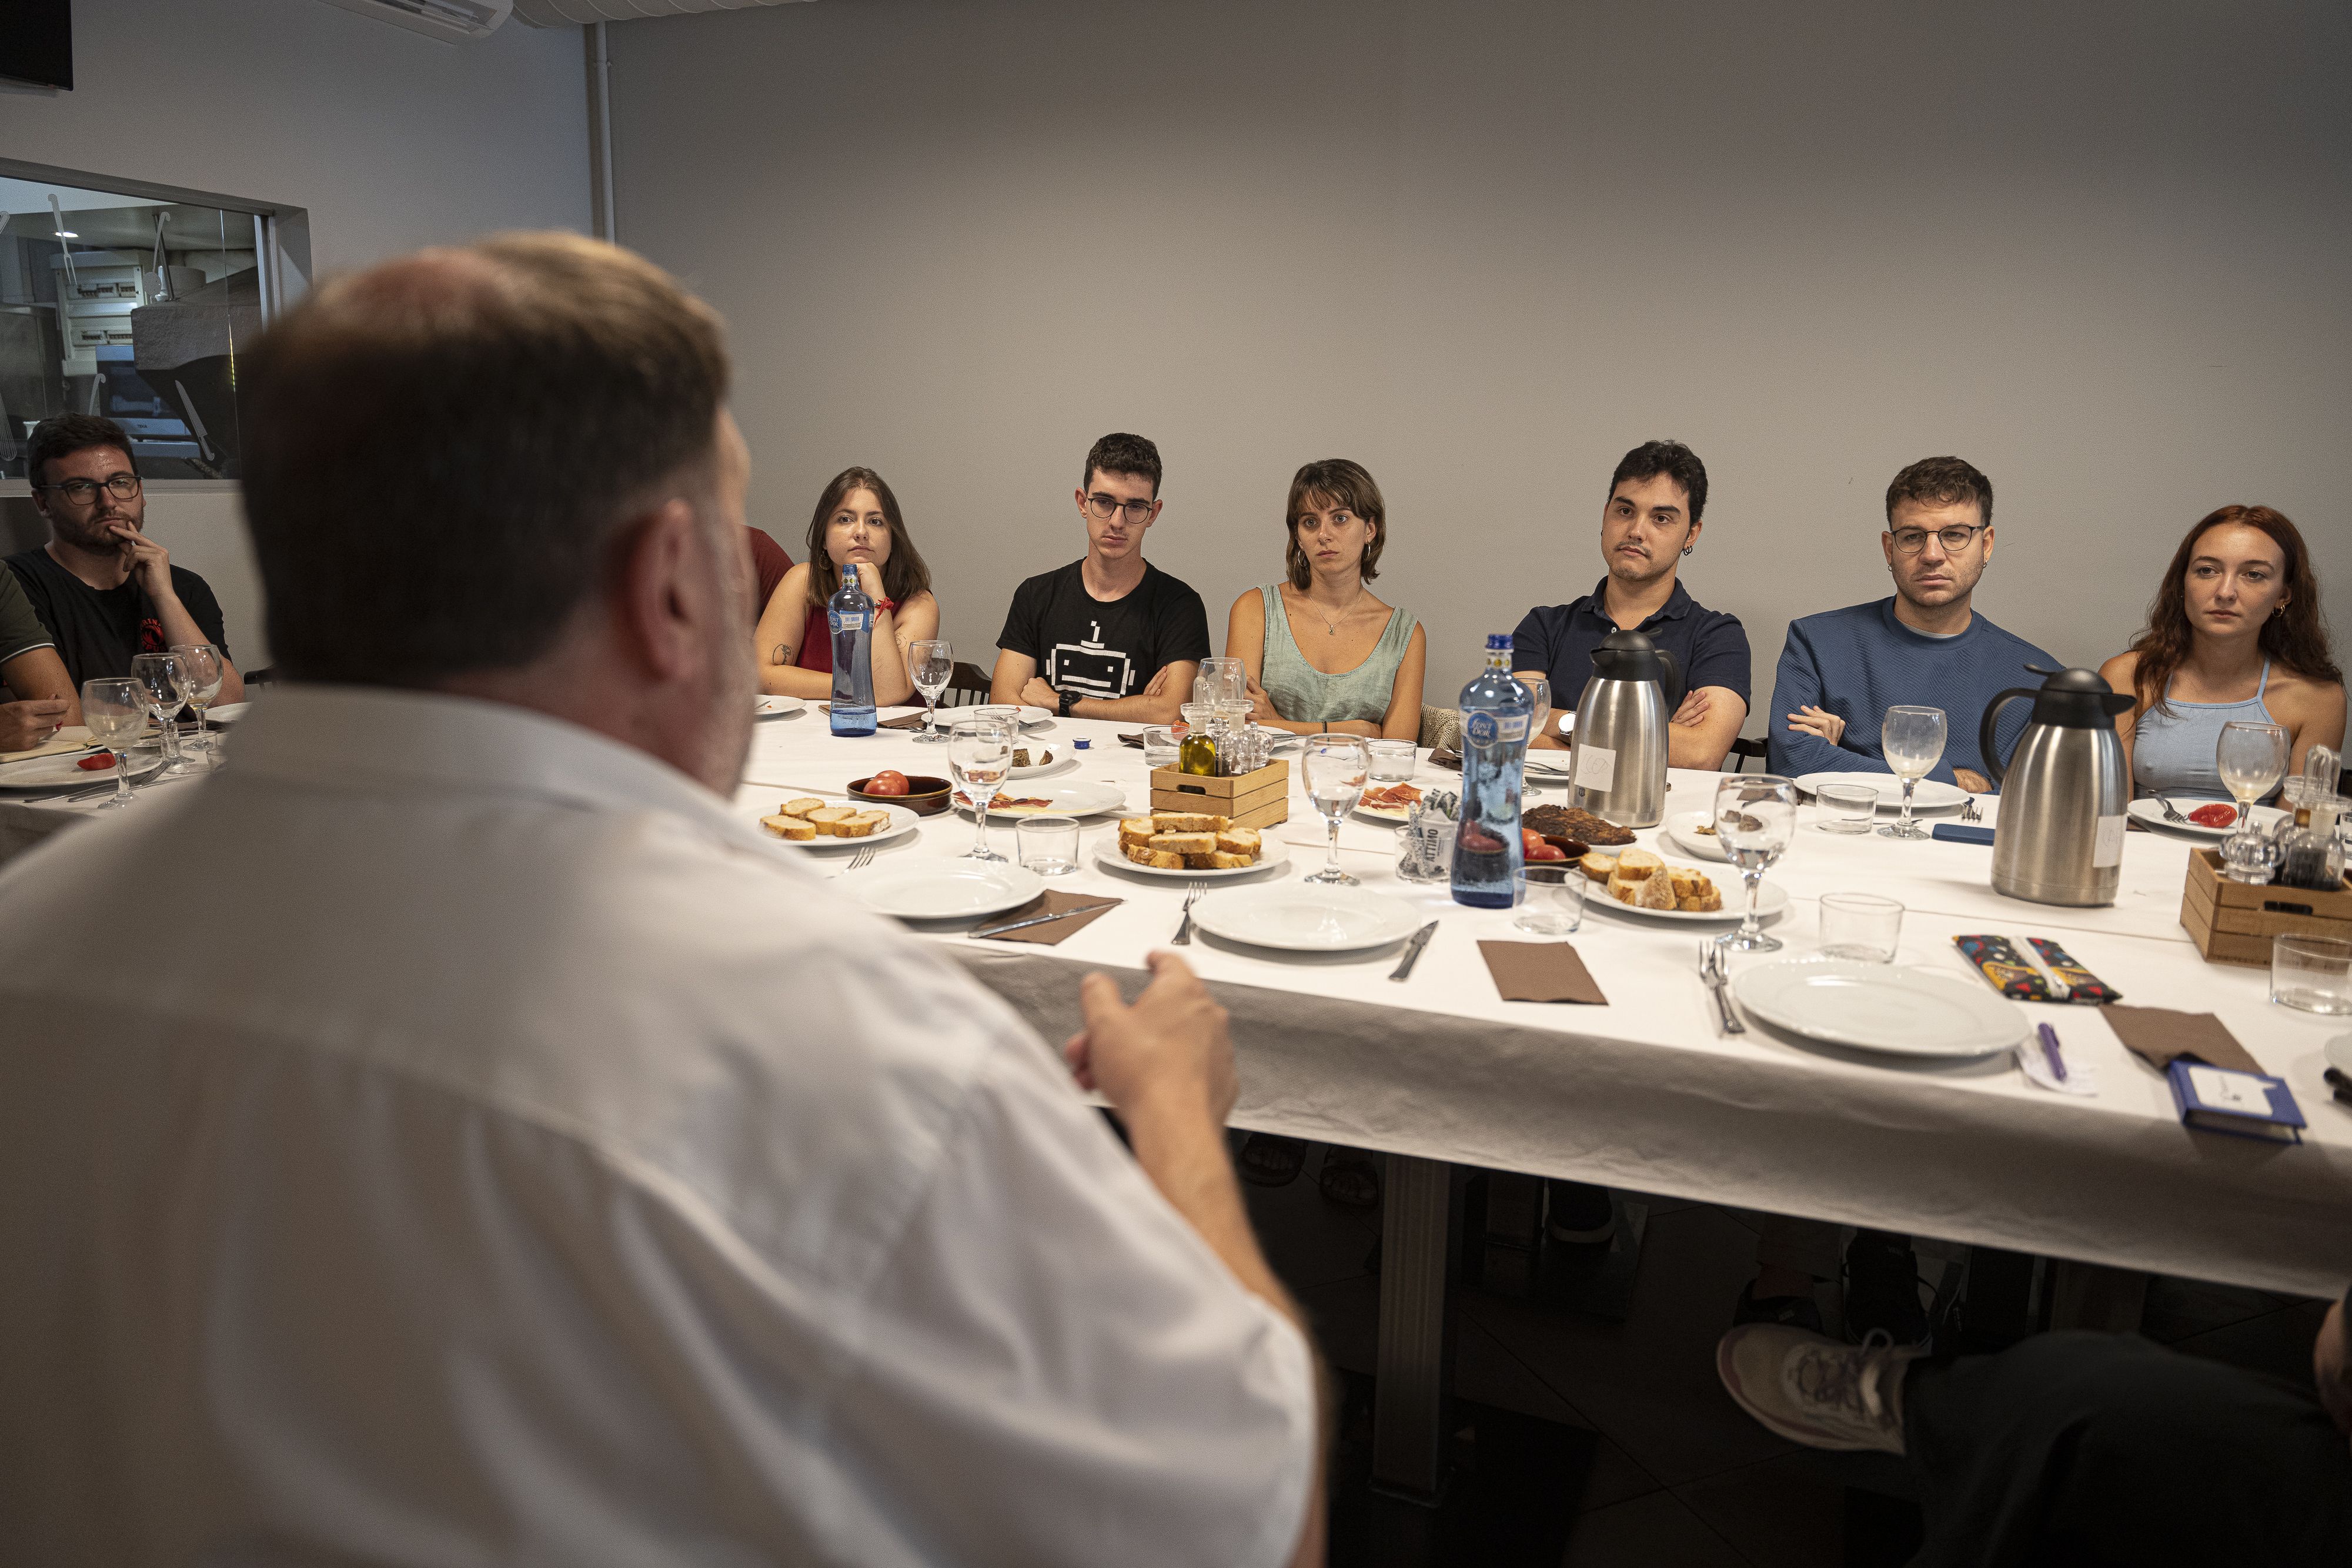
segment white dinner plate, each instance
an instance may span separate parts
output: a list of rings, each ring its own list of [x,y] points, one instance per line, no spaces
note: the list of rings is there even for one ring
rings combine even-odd
[[[2027,1032],[2023,1011],[1976,978],[1933,968],[1824,958],[1778,961],[1734,971],[1731,992],[1741,1006],[1769,1024],[1807,1038],[1861,1050],[1911,1056],[1982,1056],[2011,1049]]]
[[[777,838],[761,828],[762,834],[791,850],[810,851],[866,848],[899,839],[915,831],[921,820],[918,813],[907,807],[887,806],[879,802],[851,800],[844,803],[847,808],[862,810],[887,810],[891,822],[871,834],[858,838],[844,838],[822,834],[810,841],[794,841]],[[784,792],[773,806],[762,808],[761,815],[774,815],[784,800],[812,798],[803,793]]]
[[[1209,893],[1193,908],[1193,921],[1203,932],[1249,946],[1291,951],[1343,952],[1382,946],[1410,936],[1423,923],[1422,914],[1400,900],[1361,888],[1292,882]]]
[[[1822,785],[1851,785],[1874,789],[1877,793],[1880,811],[1900,811],[1903,795],[1902,781],[1891,774],[1873,772],[1822,772],[1801,776],[1793,780],[1801,790],[1817,797]],[[1914,809],[1916,812],[1956,810],[1965,805],[1971,797],[1955,785],[1930,779],[1920,779],[1914,789]]]
[[[1388,807],[1365,804],[1360,801],[1353,810],[1353,815],[1391,825],[1405,824],[1409,820],[1409,810],[1404,807]],[[1413,787],[1421,789],[1424,800],[1431,788],[1453,788],[1449,785],[1421,785]],[[1367,794],[1376,788],[1386,789],[1393,786],[1367,784]]]
[[[1049,802],[1044,806],[991,807],[991,818],[1038,815],[1086,816],[1108,811],[1124,811],[1128,794],[1120,786],[1099,781],[1077,780],[1046,784],[1032,783],[1015,784],[1010,780],[997,791],[1000,795],[1026,800],[1040,800]],[[959,794],[955,800],[956,810],[968,816],[971,810]]]
[[[1160,880],[1235,880],[1289,863],[1288,847],[1280,840],[1262,837],[1260,856],[1255,864],[1245,867],[1213,870],[1169,869],[1144,865],[1126,859],[1114,834],[1106,836],[1096,846],[1094,857],[1097,863],[1108,869]]]
[[[205,717],[209,723],[226,726],[234,724],[247,715],[253,706],[251,700],[211,707],[206,710]]]
[[[2237,831],[2236,819],[2227,827],[2214,828],[2193,822],[2171,822],[2165,818],[2160,801],[2151,798],[2131,800],[2126,808],[2128,815],[2147,826],[2161,831],[2218,840]],[[2167,797],[2175,810],[2184,817],[2200,806],[2216,803],[2236,806],[2234,801],[2215,801],[2210,799],[2177,793]],[[2265,830],[2289,814],[2278,808],[2257,805],[2252,809],[2256,827]]]
[[[772,695],[758,695],[753,698],[755,716],[771,717],[803,712],[807,706],[806,700],[793,696]]]
[[[86,770],[79,767],[79,758],[88,753],[58,753],[0,766],[0,790],[49,790],[78,786],[96,786],[111,783],[126,763],[119,760],[115,768]],[[163,760],[159,753],[131,756],[127,764],[131,779],[134,785],[145,782],[161,769]]]
[[[866,904],[884,914],[908,919],[953,919],[983,916],[1019,907],[1045,892],[1045,882],[1036,873],[1012,862],[947,860],[925,860],[845,874],[838,884]]]
[[[1586,905],[1633,919],[1664,923],[1719,924],[1741,921],[1746,912],[1745,883],[1734,875],[1711,874],[1711,879],[1722,893],[1724,906],[1720,911],[1696,912],[1644,908],[1621,902],[1608,894],[1605,882],[1588,881]],[[1758,903],[1759,922],[1769,922],[1787,908],[1790,897],[1785,889],[1768,880],[1759,886]]]
[[[1011,769],[1011,776],[1017,779],[1032,777],[1064,767],[1074,754],[1066,745],[1060,747],[1046,746],[1035,746],[1027,747],[1034,760],[1027,767],[1016,766]]]
[[[1711,832],[1701,832],[1701,828],[1712,828],[1712,813],[1691,811],[1675,814],[1664,825],[1664,831],[1678,846],[1695,858],[1727,863],[1728,858],[1717,837]]]

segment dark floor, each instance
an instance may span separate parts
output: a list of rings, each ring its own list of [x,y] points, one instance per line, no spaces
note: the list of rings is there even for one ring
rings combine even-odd
[[[1511,1549],[1444,1551],[1442,1561],[1559,1563],[1565,1568],[1740,1565],[1876,1568],[1904,1561],[1917,1527],[1895,1460],[1809,1453],[1773,1437],[1736,1408],[1717,1382],[1711,1355],[1736,1296],[1752,1271],[1755,1217],[1703,1204],[1628,1195],[1647,1207],[1648,1220],[1627,1317],[1612,1322],[1473,1290],[1458,1294],[1455,1395],[1477,1432],[1510,1428],[1508,1485],[1517,1512],[1548,1522],[1550,1533],[1523,1531]],[[1253,1215],[1274,1266],[1310,1312],[1327,1356],[1349,1377],[1357,1437],[1366,1428],[1379,1279],[1366,1268],[1380,1220],[1328,1203],[1317,1188],[1318,1148],[1300,1178],[1282,1189],[1247,1188]],[[2311,1343],[2326,1305],[2245,1289],[2162,1278],[2152,1284],[2144,1332],[2179,1349],[2309,1383]],[[1401,1542],[1397,1505],[1376,1503],[1368,1521],[1345,1479],[1335,1483],[1334,1564],[1417,1561],[1418,1548]],[[1822,1287],[1822,1306],[1834,1324],[1835,1287]],[[1857,1462],[1878,1466],[1850,1488]],[[1349,1463],[1344,1422],[1339,1469]]]

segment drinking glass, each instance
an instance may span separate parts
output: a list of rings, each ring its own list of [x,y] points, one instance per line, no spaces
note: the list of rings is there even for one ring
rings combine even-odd
[[[2275,861],[2275,851],[2265,836],[2253,829],[2252,804],[2277,784],[2285,773],[2290,749],[2288,730],[2277,724],[2233,720],[2224,726],[2217,742],[2216,762],[2219,778],[2239,804],[2238,828],[2221,847],[2229,879],[2256,883],[2269,882]]]
[[[1360,799],[1368,779],[1370,751],[1365,737],[1320,735],[1307,738],[1300,761],[1309,800],[1328,827],[1329,852],[1325,869],[1303,879],[1308,883],[1336,885],[1357,885],[1360,880],[1341,869],[1337,859],[1341,822]]]
[[[1897,953],[1904,906],[1897,900],[1864,893],[1824,894],[1821,900],[1821,939],[1824,955],[1833,957],[1891,964]]]
[[[986,831],[990,803],[1010,771],[1015,727],[1000,718],[982,716],[957,717],[950,729],[949,761],[953,783],[973,813],[976,828],[974,846],[963,858],[1000,862],[1006,858],[987,848]]]
[[[1370,740],[1370,777],[1372,781],[1386,784],[1409,782],[1413,776],[1417,761],[1416,743],[1409,740],[1381,738]]]
[[[2352,1014],[2352,942],[2316,935],[2287,934],[2273,938],[2270,1000],[2303,1010],[2326,1015]]]
[[[206,756],[208,767],[218,763],[206,727],[206,713],[218,695],[224,683],[226,666],[217,647],[209,643],[173,645],[169,651],[180,658],[189,681],[188,705],[196,713],[198,728],[190,748]]]
[[[178,747],[174,720],[186,701],[185,679],[180,669],[177,656],[169,653],[143,653],[133,655],[133,674],[146,694],[148,710],[160,726],[163,763],[161,773],[184,771],[188,767]]]
[[[1580,930],[1590,879],[1575,865],[1558,862],[1523,864],[1517,878],[1517,895],[1512,922],[1514,928],[1535,936],[1566,936]]]
[[[1904,781],[1903,808],[1900,821],[1878,829],[1879,835],[1901,839],[1926,839],[1931,835],[1913,820],[1913,796],[1917,780],[1927,776],[1941,758],[1947,741],[1947,716],[1940,708],[1895,705],[1886,710],[1881,731],[1881,751],[1891,771]]]
[[[1050,877],[1074,873],[1078,868],[1079,822],[1073,817],[1046,815],[1017,819],[1015,828],[1019,863],[1040,875]]]
[[[1148,727],[1141,732],[1143,758],[1148,768],[1172,768],[1178,766],[1179,737],[1173,728],[1166,727]]]
[[[1530,740],[1543,733],[1549,721],[1551,704],[1551,691],[1548,677],[1539,675],[1516,677],[1531,692],[1530,726],[1528,731]]]
[[[1194,701],[1205,703],[1239,703],[1246,710],[1249,706],[1246,669],[1240,658],[1211,657],[1202,661],[1194,687]]]
[[[83,683],[81,696],[84,724],[113,757],[118,789],[102,809],[127,806],[134,794],[128,779],[129,758],[121,747],[139,734],[150,718],[150,695],[145,682],[134,677],[95,678]]]
[[[911,643],[908,651],[909,677],[925,702],[925,724],[913,738],[917,743],[945,743],[948,737],[937,726],[936,708],[940,696],[953,676],[952,647],[948,640],[923,640]]]
[[[1878,794],[1874,786],[1832,784],[1822,786],[1817,792],[1817,798],[1826,815],[1817,825],[1822,831],[1847,834],[1869,833],[1877,810]]]
[[[1728,951],[1758,952],[1780,950],[1783,944],[1761,931],[1757,910],[1762,873],[1781,856],[1794,834],[1797,790],[1792,780],[1777,775],[1726,775],[1718,784],[1715,802],[1716,836],[1732,864],[1740,871],[1746,884],[1747,908],[1740,928],[1717,939]]]

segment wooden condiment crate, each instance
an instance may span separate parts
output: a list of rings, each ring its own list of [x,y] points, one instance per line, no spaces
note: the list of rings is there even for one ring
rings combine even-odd
[[[2215,850],[2199,849],[2189,852],[2180,921],[2208,961],[2266,967],[2271,964],[2273,937],[2284,934],[2308,934],[2352,939],[2352,885],[2336,892],[2232,882],[2223,874],[2221,854]]]
[[[1237,827],[1264,828],[1285,821],[1288,816],[1289,767],[1287,760],[1276,760],[1254,772],[1235,777],[1215,777],[1188,774],[1171,767],[1152,769],[1150,805],[1154,810],[1201,812],[1229,817]]]

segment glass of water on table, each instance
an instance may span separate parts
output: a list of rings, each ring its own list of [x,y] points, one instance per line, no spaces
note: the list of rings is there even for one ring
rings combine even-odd
[[[1340,868],[1337,858],[1341,823],[1360,800],[1368,780],[1370,755],[1366,738],[1359,736],[1318,735],[1307,738],[1300,761],[1308,798],[1328,827],[1330,848],[1326,868],[1303,879],[1309,883],[1357,886],[1360,880]]]
[[[909,677],[926,705],[925,724],[912,738],[919,743],[934,744],[946,742],[949,737],[938,727],[936,708],[940,696],[953,677],[952,645],[946,640],[919,640],[908,646]]]
[[[189,767],[179,747],[174,720],[187,700],[190,682],[179,655],[167,653],[140,653],[133,657],[133,675],[144,688],[149,712],[159,725],[163,762],[162,772],[178,772]]]
[[[1942,757],[1947,742],[1947,715],[1939,708],[1897,705],[1887,709],[1882,724],[1881,750],[1889,769],[1903,781],[1903,805],[1900,821],[1878,829],[1879,835],[1900,839],[1927,839],[1930,833],[1913,820],[1913,799],[1916,782],[1931,772]]]
[[[188,704],[196,715],[197,728],[189,748],[207,757],[207,767],[218,765],[206,726],[206,713],[217,697],[225,682],[225,665],[217,647],[210,643],[173,644],[168,652],[179,658],[189,683]]]
[[[1741,873],[1746,884],[1747,908],[1740,928],[1717,939],[1719,946],[1729,952],[1761,952],[1780,950],[1783,944],[1762,931],[1757,912],[1762,873],[1782,855],[1794,834],[1797,790],[1792,780],[1777,775],[1726,775],[1717,787],[1715,806],[1716,835],[1728,860]]]
[[[949,761],[953,785],[973,813],[976,830],[974,846],[963,858],[1001,862],[1005,857],[988,849],[986,832],[990,805],[1011,768],[1014,727],[999,716],[974,716],[956,719],[950,730]]]
[[[149,693],[145,682],[134,677],[96,678],[84,682],[80,695],[85,726],[114,758],[117,790],[101,809],[127,806],[134,793],[128,779],[129,759],[122,747],[142,730],[150,716]]]

